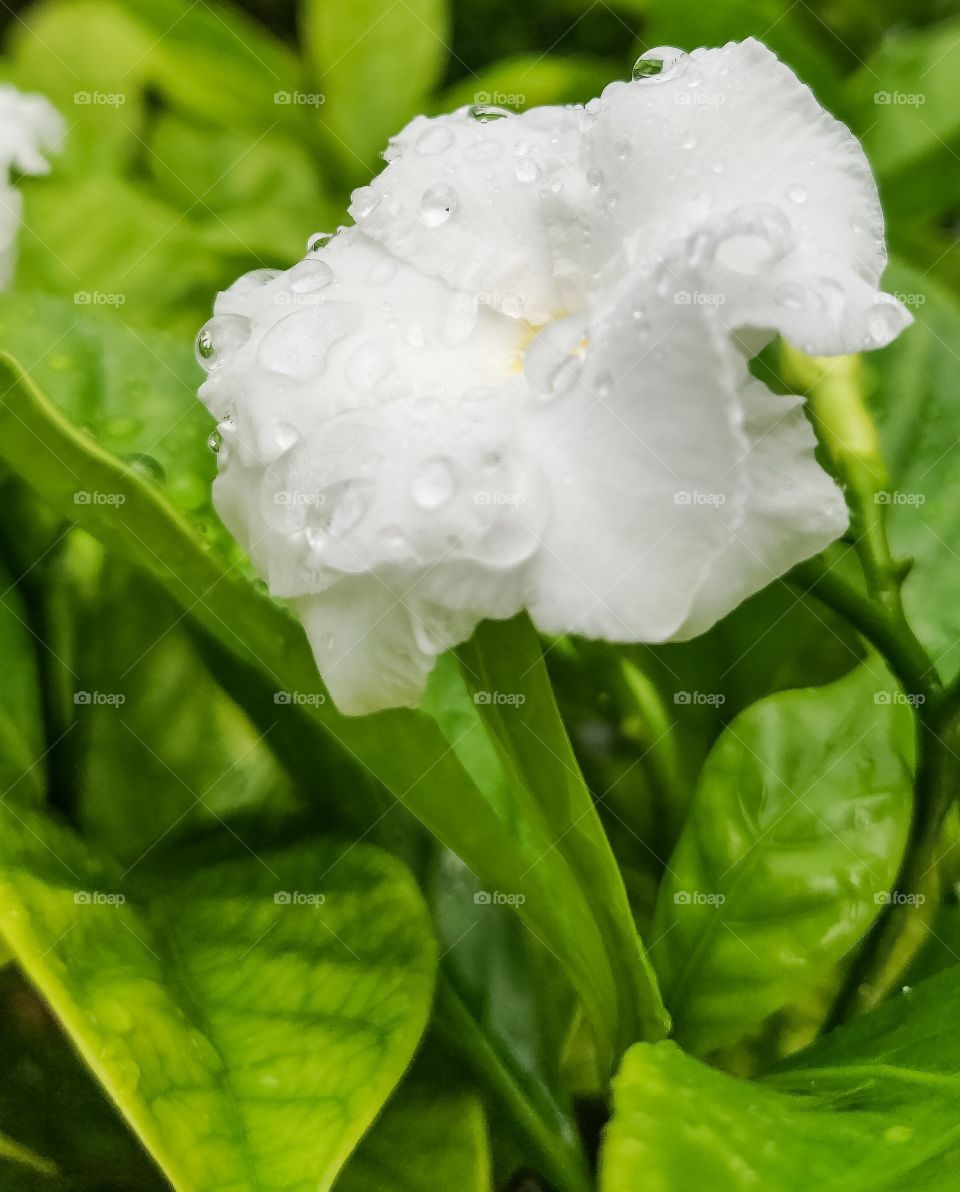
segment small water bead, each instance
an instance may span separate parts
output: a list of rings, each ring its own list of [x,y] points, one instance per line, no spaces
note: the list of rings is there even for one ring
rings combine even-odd
[[[449,219],[456,210],[458,205],[458,196],[455,190],[445,183],[439,183],[432,186],[425,191],[421,199],[421,217],[426,226],[432,228],[439,227]]]
[[[481,123],[485,123],[511,117],[515,114],[503,108],[490,105],[481,104],[477,104],[469,107],[469,114],[471,118]]]
[[[797,183],[787,187],[786,194],[788,199],[792,202],[798,204],[804,203],[807,197],[807,190],[805,186]]]
[[[695,148],[697,143],[697,139],[695,133],[689,129],[683,135],[681,144],[683,148],[689,150]]]
[[[614,143],[614,151],[617,157],[623,160],[627,158],[631,151],[631,146],[630,142],[624,140]]]
[[[522,182],[527,183],[534,182],[540,177],[541,171],[539,165],[530,157],[522,157],[516,162],[515,172],[517,179]]]
[[[609,395],[613,387],[613,378],[610,373],[604,372],[596,380],[594,388],[597,398],[604,399]]]
[[[364,186],[352,191],[351,202],[348,211],[355,220],[362,220],[369,216],[380,203],[382,196],[371,186]]]
[[[360,320],[360,313],[355,304],[328,300],[291,313],[278,321],[264,336],[259,346],[258,359],[264,368],[289,376],[303,378],[319,373],[325,366],[327,354],[332,344],[356,328]]]
[[[325,288],[332,282],[334,275],[332,270],[325,262],[317,260],[306,260],[294,266],[290,272],[290,286],[292,291],[297,294],[304,294],[313,293]]]
[[[208,373],[218,370],[247,342],[251,334],[251,323],[245,316],[226,314],[213,316],[199,331],[195,344],[195,355],[200,366]]]
[[[391,140],[380,156],[388,163],[398,160],[403,157],[403,149],[395,140]]]
[[[222,433],[218,425],[209,435],[207,439],[207,448],[215,455],[219,455],[223,449],[224,443]]]
[[[144,453],[134,453],[123,457],[131,468],[155,483],[163,485],[166,481],[166,472],[161,463],[151,455]]]
[[[634,81],[646,81],[651,79],[662,78],[672,73],[681,62],[685,59],[686,55],[684,51],[671,47],[657,47],[647,51],[638,58],[633,66],[632,77]]]
[[[275,269],[263,268],[250,271],[242,275],[229,287],[227,292],[233,294],[242,293],[260,288],[270,283],[279,275],[280,271]]]
[[[604,109],[603,101],[598,97],[593,97],[585,104],[585,111],[591,115],[597,115]]]
[[[602,186],[604,180],[604,176],[601,170],[597,169],[590,169],[586,175],[586,180],[591,187],[598,188]]]
[[[307,243],[307,253],[317,253],[327,245],[334,237],[334,233],[324,232],[316,232],[309,237]]]
[[[411,494],[415,503],[421,508],[427,510],[437,509],[448,502],[453,495],[456,487],[455,477],[449,461],[440,455],[424,460],[417,469],[411,481]]]
[[[451,146],[455,140],[453,132],[446,124],[434,123],[419,135],[415,143],[416,152],[426,155],[434,155],[442,152]]]

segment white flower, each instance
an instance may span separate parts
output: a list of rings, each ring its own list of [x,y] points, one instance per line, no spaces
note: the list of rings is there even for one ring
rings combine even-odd
[[[23,94],[11,85],[0,85],[0,288],[6,286],[12,278],[15,259],[15,243],[22,212],[22,196],[10,180],[12,170],[22,174],[42,174],[48,172],[49,166],[42,154],[56,147],[64,132],[65,125],[61,117],[43,96],[32,94]]]
[[[810,353],[835,354],[884,345],[910,320],[902,305],[876,289],[885,262],[882,217],[870,169],[856,140],[770,52],[753,40],[685,55],[660,49],[645,56],[651,76],[613,84],[585,107],[542,108],[519,114],[474,108],[412,121],[390,144],[385,171],[352,196],[353,226],[321,240],[285,274],[258,270],[220,295],[197,346],[208,375],[200,395],[222,424],[216,507],[278,597],[293,601],[335,702],[349,714],[417,703],[436,654],[468,637],[480,618],[507,618],[525,607],[540,630],[619,641],[661,641],[697,635],[793,564],[827,546],[848,524],[843,496],[813,458],[814,439],[799,398],[775,396],[748,372],[748,359],[777,332]]]

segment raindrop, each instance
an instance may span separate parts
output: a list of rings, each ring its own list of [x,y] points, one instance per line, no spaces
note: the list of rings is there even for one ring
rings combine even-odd
[[[297,429],[292,424],[285,422],[278,422],[274,429],[274,440],[278,449],[282,454],[294,446],[300,439],[300,435]]]
[[[219,455],[223,448],[223,435],[218,425],[209,435],[207,439],[207,447],[214,455]]]
[[[444,457],[438,456],[424,460],[414,474],[411,485],[411,492],[415,503],[423,509],[429,510],[439,508],[451,499],[455,490],[455,479],[450,464]]]
[[[455,211],[458,204],[458,197],[456,191],[447,184],[440,183],[432,186],[425,191],[421,200],[421,217],[427,226],[433,228],[441,225],[448,220]]]
[[[316,232],[310,236],[307,242],[307,253],[315,253],[327,246],[334,237],[334,233],[322,232]]]
[[[416,152],[426,155],[439,154],[451,146],[454,140],[454,135],[451,129],[443,124],[435,123],[420,134],[415,143]]]
[[[251,332],[251,322],[244,316],[228,314],[230,315],[216,315],[205,324],[198,334],[195,345],[196,358],[201,367],[208,373],[219,370],[230,358],[249,339]]]
[[[807,191],[804,185],[796,183],[787,187],[786,194],[788,199],[792,202],[798,204],[804,203],[807,197]]]
[[[673,47],[657,47],[647,51],[636,60],[632,73],[632,78],[636,81],[643,81],[658,77],[662,78],[673,72],[677,66],[686,56],[684,52]]]
[[[513,116],[513,113],[503,108],[489,105],[478,104],[469,107],[469,114],[473,119],[483,123],[506,118]]]
[[[227,292],[233,294],[242,293],[256,289],[266,285],[273,281],[279,275],[280,271],[276,269],[263,268],[250,271],[242,275],[229,287]]]
[[[587,172],[586,177],[588,184],[594,188],[598,188],[602,186],[604,178],[602,171],[598,169],[592,169]]]
[[[618,158],[622,160],[626,158],[630,154],[631,148],[630,142],[625,140],[614,143],[614,151]]]
[[[303,294],[314,293],[328,286],[333,279],[334,275],[330,267],[323,261],[316,261],[306,260],[294,266],[290,272],[290,286],[292,291],[297,294]]]
[[[382,197],[372,186],[363,186],[352,192],[350,205],[348,211],[355,220],[363,220],[373,212],[380,202]]]
[[[530,157],[522,157],[516,162],[515,172],[516,176],[519,181],[527,183],[536,181],[539,177],[541,172],[537,163]]]

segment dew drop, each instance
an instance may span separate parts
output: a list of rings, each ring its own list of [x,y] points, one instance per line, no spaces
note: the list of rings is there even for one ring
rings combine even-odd
[[[348,208],[349,214],[356,220],[363,220],[373,212],[379,204],[382,196],[371,186],[364,186],[352,191],[351,202]]]
[[[290,286],[292,291],[297,294],[303,294],[314,293],[328,286],[333,279],[334,275],[330,267],[323,261],[305,260],[294,266],[290,272]]]
[[[323,232],[316,232],[311,235],[307,242],[307,253],[317,253],[327,245],[334,237],[333,233]]]
[[[455,479],[449,461],[440,455],[423,461],[414,474],[411,484],[411,493],[414,501],[421,508],[427,510],[439,508],[450,500],[455,490]]]
[[[614,143],[614,151],[617,157],[623,160],[627,158],[631,151],[631,145],[629,141],[624,140]]]
[[[632,73],[633,81],[644,81],[655,78],[664,77],[673,72],[686,56],[684,52],[673,47],[657,47],[647,51],[636,60]]]
[[[270,283],[279,275],[280,271],[275,269],[263,268],[250,271],[242,275],[229,287],[227,292],[233,294],[243,293],[257,289]]]
[[[587,172],[586,179],[588,183],[591,187],[598,188],[602,186],[604,178],[602,171],[598,169],[592,169]]]
[[[516,162],[515,172],[517,179],[522,182],[527,183],[536,181],[540,176],[541,171],[539,166],[533,158],[529,157],[522,157]]]
[[[251,322],[244,316],[228,314],[214,316],[200,329],[195,344],[195,355],[200,366],[208,373],[215,371],[222,367],[230,358],[251,336]]]
[[[456,191],[446,183],[439,183],[432,186],[425,191],[421,199],[421,217],[426,226],[433,228],[440,226],[448,220],[456,210],[458,203],[458,197]]]
[[[469,107],[469,116],[481,123],[485,123],[496,120],[512,117],[513,113],[501,107],[480,104]]]
[[[219,455],[223,449],[223,435],[218,425],[210,434],[207,439],[207,448],[215,455]]]
[[[278,450],[282,453],[286,452],[298,443],[300,439],[300,435],[297,429],[291,424],[287,422],[278,422],[274,429],[274,440]]]
[[[796,183],[787,187],[786,194],[788,199],[795,204],[800,204],[804,203],[807,197],[807,190],[804,185]]]
[[[415,143],[416,152],[426,155],[434,155],[442,152],[451,146],[454,140],[454,135],[451,129],[443,124],[435,123],[420,134]]]

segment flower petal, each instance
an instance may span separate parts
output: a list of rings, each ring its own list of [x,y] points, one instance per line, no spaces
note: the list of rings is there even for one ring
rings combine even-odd
[[[538,406],[527,404],[524,421],[529,451],[535,451],[551,483],[554,512],[530,578],[529,608],[537,626],[549,633],[571,631],[612,641],[661,641],[698,633],[774,577],[835,539],[847,525],[842,496],[813,458],[814,437],[792,399],[777,399],[752,378],[714,303],[669,303],[664,296],[674,284],[699,293],[711,283],[682,256],[651,272],[640,271],[626,280],[609,303],[588,318],[569,319],[569,341],[588,345],[571,381],[571,349],[553,374],[541,368],[535,341],[528,353],[528,376],[536,388],[542,377],[559,379],[561,392]],[[556,356],[562,355],[562,334],[550,328]],[[823,508],[808,509],[811,497]]]
[[[496,310],[536,323],[545,322],[569,305],[569,284],[579,285],[579,264],[569,257],[573,244],[582,244],[586,228],[587,194],[578,162],[583,111],[575,108],[541,108],[518,114],[466,108],[433,119],[418,115],[391,143],[388,167],[367,186],[354,193],[350,211],[363,233],[384,244],[394,255]]]
[[[714,50],[702,49],[680,57],[660,75],[608,86],[586,138],[590,168],[604,179],[593,236],[599,259],[608,271],[662,259],[666,250],[701,229],[718,229],[738,212],[774,211],[782,224],[776,274],[758,300],[766,303],[777,292],[789,302],[802,294],[809,305],[803,336],[815,352],[859,351],[877,318],[873,291],[885,265],[882,212],[870,167],[856,138],[821,107],[809,89],[763,45],[750,39]],[[750,275],[763,272],[748,228],[740,238],[724,234],[726,266]]]
[[[430,395],[442,401],[460,395],[465,388],[501,382],[517,370],[527,326],[476,304],[469,296],[452,292],[443,282],[423,275],[353,229],[346,229],[285,273],[260,269],[217,296],[214,317],[201,333],[201,363],[210,370],[199,394],[217,418],[226,421],[232,445],[245,462],[271,463],[298,441],[341,412],[367,408],[416,395]]]

